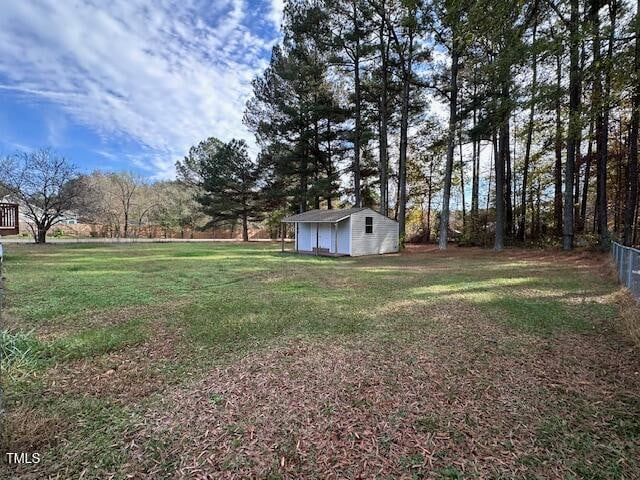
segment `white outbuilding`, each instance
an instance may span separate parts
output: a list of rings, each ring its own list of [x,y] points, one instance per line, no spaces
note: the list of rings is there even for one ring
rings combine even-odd
[[[399,252],[399,226],[397,222],[369,208],[351,208],[347,209],[312,210],[284,218],[281,222],[295,225],[295,248],[296,252],[320,255],[343,256],[359,256]]]

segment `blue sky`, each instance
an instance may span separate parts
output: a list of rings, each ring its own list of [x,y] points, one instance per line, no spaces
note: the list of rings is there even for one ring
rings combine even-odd
[[[234,137],[252,141],[252,137],[242,124],[244,104],[251,91],[250,81],[266,67],[273,44],[277,41],[284,0],[111,0],[30,0],[3,3],[0,19],[0,155],[43,147],[51,147],[71,160],[83,171],[102,170],[131,170],[152,178],[171,178],[174,174],[173,164],[184,155],[190,146],[209,136],[228,140]]]

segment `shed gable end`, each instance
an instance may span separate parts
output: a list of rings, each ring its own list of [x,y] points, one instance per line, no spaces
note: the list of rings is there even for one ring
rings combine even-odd
[[[357,256],[397,252],[399,247],[398,230],[398,223],[368,208],[351,215],[351,233],[352,237],[351,244],[351,256]]]

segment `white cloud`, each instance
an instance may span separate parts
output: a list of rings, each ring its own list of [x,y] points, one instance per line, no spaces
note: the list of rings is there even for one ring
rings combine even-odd
[[[271,0],[271,9],[269,17],[276,29],[279,30],[283,19],[283,15],[285,6],[285,0]]]
[[[0,20],[0,88],[46,99],[63,107],[75,120],[91,127],[105,138],[113,136],[136,140],[149,155],[129,160],[162,176],[172,174],[175,159],[180,158],[191,145],[211,135],[227,140],[233,136],[253,140],[242,124],[244,105],[251,90],[250,80],[261,70],[274,38],[259,38],[249,22],[247,6],[243,0],[218,0],[214,3],[202,0],[167,0],[152,2],[133,0],[63,2],[54,0],[5,2]],[[280,22],[283,1],[271,0],[271,4],[264,3],[266,22]]]

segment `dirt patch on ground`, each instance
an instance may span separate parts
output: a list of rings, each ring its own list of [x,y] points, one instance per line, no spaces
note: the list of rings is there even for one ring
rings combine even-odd
[[[123,470],[136,477],[221,478],[370,478],[385,476],[404,478],[470,475],[482,478],[533,474],[545,477],[588,476],[590,469],[614,469],[629,478],[640,475],[636,460],[640,454],[638,428],[640,382],[637,359],[621,346],[599,341],[592,335],[567,335],[554,341],[522,336],[511,342],[467,335],[440,336],[440,342],[424,344],[418,337],[410,343],[369,339],[317,343],[299,339],[262,354],[247,357],[227,368],[214,370],[204,380],[188,388],[180,388],[167,396],[143,429],[131,433],[131,461]],[[150,447],[162,443],[162,450]]]

